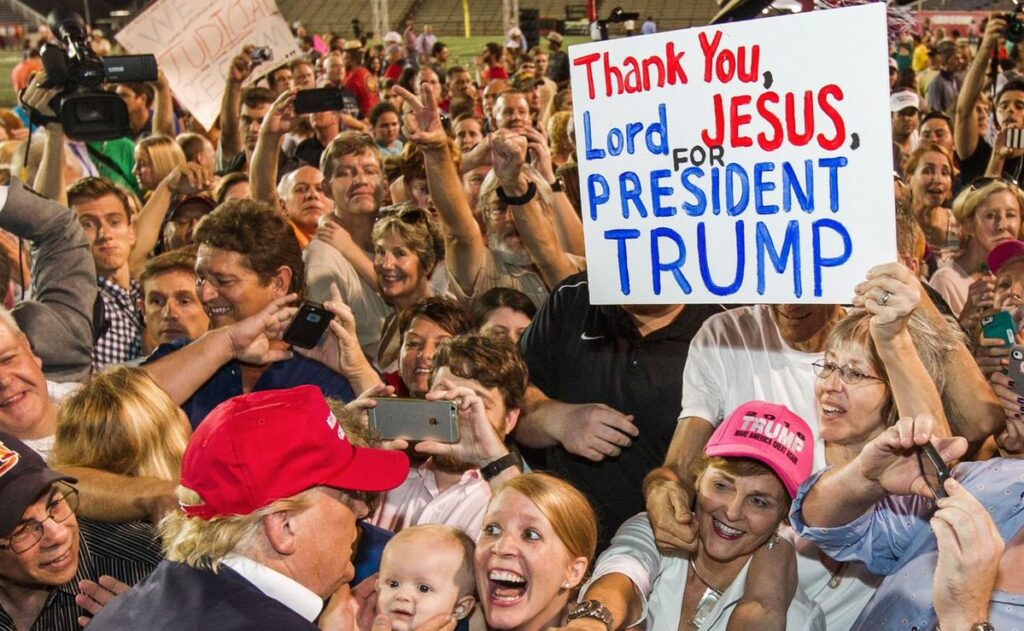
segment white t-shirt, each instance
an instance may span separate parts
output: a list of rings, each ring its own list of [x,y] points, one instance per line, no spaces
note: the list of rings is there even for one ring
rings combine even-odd
[[[824,353],[806,353],[792,349],[785,343],[772,317],[769,304],[737,308],[714,315],[706,321],[691,343],[683,374],[682,401],[680,419],[693,416],[703,418],[716,427],[726,416],[742,404],[752,400],[760,400],[784,405],[806,421],[815,435],[814,469],[819,470],[825,467],[824,445],[820,438],[819,422],[814,391],[816,380],[812,364],[823,358]]]

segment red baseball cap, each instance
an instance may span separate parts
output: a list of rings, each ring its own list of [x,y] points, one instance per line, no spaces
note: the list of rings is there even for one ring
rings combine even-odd
[[[316,486],[324,486],[353,491],[385,491],[396,487],[406,480],[409,469],[409,459],[403,452],[355,447],[350,443],[340,423],[331,412],[319,387],[308,385],[285,390],[270,390],[235,397],[217,406],[203,421],[193,435],[183,457],[181,485],[196,492],[204,500],[201,505],[182,505],[185,514],[208,520],[219,516],[246,515],[277,500],[290,497]]]
[[[741,457],[759,460],[771,468],[780,478],[791,497],[795,496],[801,484],[808,479],[812,471],[814,444],[813,434],[805,421],[783,405],[757,401],[751,401],[740,406],[725,420],[720,424],[706,445],[704,451],[707,456]]]
[[[1001,243],[991,250],[988,255],[987,260],[988,266],[992,273],[998,273],[999,269],[1007,263],[1014,260],[1024,257],[1024,241],[1016,240],[1009,240]]]

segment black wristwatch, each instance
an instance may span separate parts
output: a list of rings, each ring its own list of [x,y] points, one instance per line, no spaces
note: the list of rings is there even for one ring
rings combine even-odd
[[[495,190],[500,202],[513,206],[521,206],[532,200],[537,193],[537,187],[535,183],[531,181],[528,185],[526,192],[522,195],[517,197],[508,196],[500,185]]]
[[[554,192],[564,192],[564,184],[561,178],[556,177],[554,181],[550,185],[551,190]]]
[[[514,453],[511,452],[489,463],[481,468],[480,472],[485,481],[489,481],[496,477],[505,470],[519,464],[519,457]]]
[[[567,615],[569,621],[582,618],[593,618],[599,620],[604,623],[610,631],[613,626],[614,618],[612,614],[600,601],[591,599],[572,605]]]

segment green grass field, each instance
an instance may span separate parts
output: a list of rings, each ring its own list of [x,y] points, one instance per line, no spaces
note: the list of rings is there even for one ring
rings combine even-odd
[[[11,72],[15,65],[21,61],[21,55],[20,51],[0,51],[0,107],[13,107],[16,103],[16,96],[14,93],[11,80]]]
[[[502,43],[502,35],[476,36],[468,38],[456,37],[445,37],[443,41],[447,44],[451,53],[450,65],[468,65],[472,67],[474,57],[480,53],[486,43],[491,41]],[[16,103],[16,96],[13,91],[11,81],[11,70],[21,59],[20,51],[0,51],[0,107],[13,107]],[[564,42],[568,45],[589,41],[588,37],[567,36]]]

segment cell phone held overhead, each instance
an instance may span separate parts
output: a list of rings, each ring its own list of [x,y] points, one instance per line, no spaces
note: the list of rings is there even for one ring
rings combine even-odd
[[[430,401],[408,398],[375,398],[376,405],[368,410],[369,424],[371,430],[375,432],[384,440],[394,440],[398,439],[414,442],[427,440],[451,444],[459,441],[458,414],[456,404],[450,401]]]

